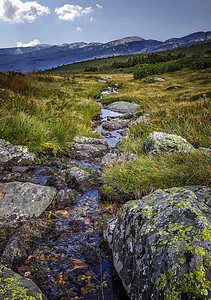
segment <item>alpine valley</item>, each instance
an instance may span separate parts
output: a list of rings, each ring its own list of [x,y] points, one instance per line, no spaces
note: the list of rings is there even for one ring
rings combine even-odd
[[[206,32],[198,32],[179,38],[171,38],[163,42],[156,40],[147,40],[137,36],[127,37],[106,43],[92,43],[78,42],[69,44],[67,43],[60,45],[49,45],[43,44],[31,47],[25,47],[3,48],[0,49],[0,71],[5,72],[11,70],[25,73],[55,67],[59,65],[68,64],[81,61],[112,56],[123,55],[147,53],[164,51],[192,45],[195,44],[195,45],[209,42],[211,41],[211,31]]]

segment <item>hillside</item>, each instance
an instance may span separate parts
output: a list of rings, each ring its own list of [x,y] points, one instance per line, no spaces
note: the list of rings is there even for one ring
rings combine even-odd
[[[201,44],[209,42],[211,39],[211,34],[209,30],[208,32],[198,32],[179,38],[173,38],[169,39],[164,42],[153,39],[148,40],[137,37],[128,37],[106,43],[88,43],[80,42],[70,44],[66,43],[61,45],[52,45],[54,46],[47,45],[23,48],[18,48],[0,49],[0,71],[5,72],[9,70],[24,72],[31,72],[35,70],[43,70],[49,68],[56,67],[60,65],[97,58],[122,55],[136,54],[156,52],[165,51],[169,49],[174,49],[179,47],[183,47],[195,44]]]
[[[51,74],[64,74],[82,72],[94,72],[98,71],[99,72],[112,70],[117,68],[114,66],[122,65],[126,67],[127,62],[130,60],[135,60],[140,58],[140,53],[135,55],[114,56],[106,58],[97,58],[90,60],[64,65],[49,69],[46,70],[42,73]],[[170,50],[162,52],[158,52],[158,54],[164,57],[171,54],[172,56],[177,55],[183,55],[190,56],[196,54],[205,52],[211,50],[211,42],[202,44],[189,46],[185,47],[181,47],[177,49]],[[146,53],[143,57],[147,57]]]

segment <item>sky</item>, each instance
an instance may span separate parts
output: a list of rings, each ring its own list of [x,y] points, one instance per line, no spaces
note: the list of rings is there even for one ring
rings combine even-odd
[[[145,39],[154,39],[162,41],[175,37],[182,37],[191,33],[199,31],[207,31],[211,30],[211,20],[210,16],[211,8],[211,0],[104,0],[38,0],[34,1],[30,0],[0,0],[0,48],[4,48],[20,46],[31,46],[39,44],[47,44],[56,45],[66,43],[81,42],[100,42],[104,43],[121,38],[131,36],[139,36]]]

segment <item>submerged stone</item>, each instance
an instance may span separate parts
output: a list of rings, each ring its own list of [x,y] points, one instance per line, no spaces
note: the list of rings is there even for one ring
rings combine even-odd
[[[122,208],[120,213],[116,220],[107,221],[104,232],[104,236],[108,241],[112,249],[114,266],[122,280],[130,299],[172,300],[193,299],[211,299],[211,218],[209,205],[211,196],[211,190],[205,187],[197,186],[174,188],[163,190],[158,190],[139,200],[127,202]]]
[[[43,218],[36,218],[38,219],[33,219],[26,221],[14,231],[5,248],[1,257],[1,263],[10,268],[16,267],[20,264],[24,262],[24,261],[28,256],[30,251],[35,244],[44,240],[53,228],[53,223]]]

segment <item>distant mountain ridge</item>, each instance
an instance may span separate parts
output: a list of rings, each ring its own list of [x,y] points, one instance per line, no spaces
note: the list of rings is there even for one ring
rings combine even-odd
[[[30,72],[34,70],[43,70],[47,68],[55,67],[59,65],[68,64],[75,62],[92,59],[96,57],[99,58],[111,56],[157,52],[164,51],[187,46],[209,42],[211,41],[211,31],[206,32],[196,32],[181,38],[171,38],[163,42],[161,41],[151,39],[147,40],[137,36],[126,37],[106,43],[94,43],[76,42],[71,44],[65,43],[61,45],[49,45],[43,44],[31,47],[24,47],[4,48],[0,49],[0,71],[5,72],[9,70],[24,72]]]

